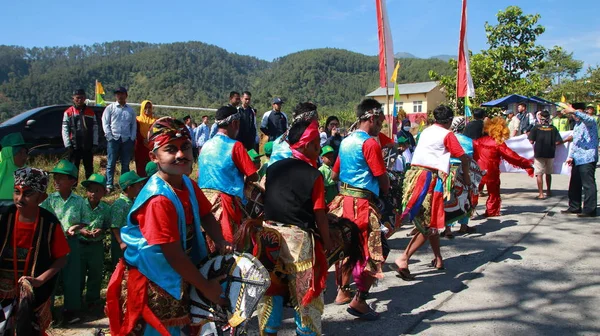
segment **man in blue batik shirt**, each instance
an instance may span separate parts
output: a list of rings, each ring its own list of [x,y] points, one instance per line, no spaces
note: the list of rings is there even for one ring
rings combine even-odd
[[[199,151],[200,151],[206,141],[209,139],[209,135],[210,131],[208,125],[208,116],[204,115],[203,117],[202,115],[202,123],[196,128],[194,136],[194,141]]]
[[[578,217],[592,217],[596,216],[597,199],[597,189],[595,177],[595,171],[598,158],[598,126],[593,118],[579,110],[575,110],[571,105],[563,110],[563,113],[572,115],[575,121],[575,125],[572,136],[572,149],[566,162],[572,166],[568,195],[569,199],[569,208],[560,212],[567,214],[577,214]],[[583,191],[583,208],[582,205],[582,189]]]

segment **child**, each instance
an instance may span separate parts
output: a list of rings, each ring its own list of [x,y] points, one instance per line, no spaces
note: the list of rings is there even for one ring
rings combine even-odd
[[[82,227],[87,226],[90,222],[89,213],[86,209],[85,199],[80,196],[73,193],[73,189],[76,185],[78,180],[78,169],[70,162],[66,160],[60,160],[51,172],[54,178],[54,186],[57,191],[49,195],[47,199],[42,202],[41,207],[51,212],[57,217],[60,222],[68,243],[70,250],[66,265],[61,273],[61,281],[63,285],[64,297],[63,318],[65,323],[70,324],[74,323],[80,320],[78,315],[81,308],[81,285],[80,281],[81,267],[81,259],[80,244],[77,235]]]
[[[409,139],[401,135],[397,140],[398,146],[398,154],[395,163],[394,170],[397,172],[405,173],[410,166],[412,155],[409,149],[407,152],[407,150],[409,147]]]
[[[164,117],[157,120],[149,130],[148,139],[153,150],[150,154],[151,160],[158,164],[160,170],[151,177],[137,197],[128,217],[126,226],[121,229],[121,236],[126,245],[124,258],[120,261],[108,285],[106,310],[112,335],[127,335],[131,333],[150,335],[180,335],[191,324],[189,294],[189,286],[194,286],[204,297],[220,305],[226,304],[219,281],[225,277],[208,280],[199,272],[197,266],[203,258],[208,257],[204,233],[213,240],[222,253],[232,252],[231,245],[224,241],[219,224],[211,213],[211,205],[197,185],[186,176],[191,173],[193,160],[191,136],[184,123],[170,117]]]
[[[265,143],[263,148],[265,157],[266,157],[266,161],[261,165],[257,173],[258,173],[259,177],[260,185],[264,187],[265,181],[264,179],[266,175],[267,170],[273,149],[273,141],[272,141]]]
[[[145,167],[146,176],[149,177],[156,173],[158,170],[158,166],[153,162],[151,161],[147,163]]]
[[[56,275],[67,263],[67,256],[69,248],[59,221],[52,213],[38,206],[47,197],[46,190],[49,178],[47,172],[34,168],[20,168],[14,172],[14,191],[13,196],[14,204],[2,210],[0,214],[0,238],[4,243],[0,252],[0,297],[2,307],[7,307],[17,299],[17,305],[22,304],[23,291],[29,292],[28,298],[33,300],[33,321],[30,316],[23,316],[27,325],[20,324],[20,316],[16,316],[17,322],[16,332],[20,335],[44,335],[52,320],[51,309],[51,296],[57,279]],[[13,264],[13,250],[20,258]],[[17,309],[13,309],[13,318],[18,314]],[[17,242],[15,247],[12,242]]]
[[[252,149],[248,151],[247,152],[257,171],[261,168],[261,157],[264,156],[259,154],[253,149]],[[259,180],[261,176],[259,174]]]
[[[81,256],[81,292],[85,288],[87,276],[87,290],[85,298],[85,302],[90,306],[100,301],[100,292],[102,284],[103,275],[104,251],[103,239],[105,235],[105,230],[110,226],[110,205],[100,200],[105,196],[106,188],[106,179],[103,175],[97,174],[92,174],[89,178],[81,183],[86,188],[87,192],[86,211],[90,219],[90,225],[80,230],[79,237]]]
[[[113,204],[111,208],[111,223],[110,227],[113,234],[111,241],[111,259],[113,267],[117,264],[120,258],[122,258],[125,245],[121,240],[120,229],[127,224],[127,216],[133,204],[133,202],[143,187],[143,182],[148,178],[142,178],[134,172],[130,171],[121,175],[119,179],[119,185],[122,191],[118,199]]]
[[[321,159],[323,164],[320,166],[319,170],[323,176],[325,189],[325,198],[326,204],[329,204],[335,197],[339,193],[337,184],[332,178],[332,168],[334,164],[333,160],[335,155],[333,147],[326,145],[328,146],[323,147],[321,153]]]

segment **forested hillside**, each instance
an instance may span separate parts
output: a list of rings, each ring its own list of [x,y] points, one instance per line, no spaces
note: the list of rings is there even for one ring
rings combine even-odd
[[[192,42],[161,44],[125,41],[118,41],[87,46],[28,48],[13,46],[0,46],[0,121],[29,108],[46,105],[70,102],[70,92],[75,88],[84,87],[92,99],[95,79],[102,82],[107,93],[105,99],[112,100],[112,88],[122,85],[130,89],[130,101],[149,99],[158,104],[216,107],[226,102],[229,90],[253,91],[255,105],[259,110],[268,109],[270,98],[278,96],[293,104],[301,100],[312,100],[326,111],[344,110],[355,104],[366,94],[378,86],[377,57],[360,54],[338,49],[319,49],[302,51],[268,62],[254,57],[235,54],[218,47],[200,42]],[[433,59],[407,59],[399,59],[401,67],[398,82],[427,81],[429,69],[445,75],[453,72],[447,62]]]

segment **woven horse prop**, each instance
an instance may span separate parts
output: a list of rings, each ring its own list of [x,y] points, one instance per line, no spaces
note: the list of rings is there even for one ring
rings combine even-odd
[[[246,253],[235,252],[228,255],[220,255],[210,259],[200,267],[201,274],[210,280],[226,274],[226,278],[221,283],[225,297],[229,303],[229,307],[221,307],[204,298],[193,286],[190,291],[192,326],[200,328],[198,335],[209,336],[217,336],[228,335],[235,336],[245,334],[248,321],[251,317],[262,297],[270,285],[269,273],[255,257]]]
[[[470,216],[477,205],[479,193],[478,186],[486,172],[482,170],[474,160],[470,159],[470,172],[471,184],[465,187],[462,165],[459,165],[452,174],[447,178],[452,178],[452,186],[449,199],[444,201],[445,219],[446,223],[452,223],[466,216]]]
[[[251,219],[244,222],[236,234],[235,245],[238,250],[250,253],[258,258],[271,275],[271,280],[277,282],[281,280],[275,277],[274,272],[278,269],[279,257],[282,244],[282,237],[278,231],[268,227],[263,226],[262,220],[256,219]],[[331,240],[334,247],[332,251],[327,251],[326,256],[329,267],[342,259],[348,258],[347,264],[352,265],[362,258],[359,240],[359,231],[357,226],[351,221],[347,219],[337,217],[332,215],[328,215],[330,234]]]

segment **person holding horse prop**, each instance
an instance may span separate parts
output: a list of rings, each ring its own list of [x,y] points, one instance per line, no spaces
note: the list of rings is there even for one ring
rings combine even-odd
[[[216,135],[205,143],[198,159],[199,174],[198,179],[198,184],[209,200],[212,205],[213,213],[221,224],[221,230],[225,240],[231,243],[243,219],[243,205],[247,202],[244,193],[245,183],[258,182],[257,170],[246,150],[240,141],[235,140],[240,128],[240,112],[233,106],[223,106],[217,110],[215,118],[218,129]],[[213,249],[212,243],[209,242],[209,248]]]
[[[158,172],[152,175],[136,199],[128,216],[127,225],[121,229],[121,237],[127,248],[108,284],[106,310],[112,335],[178,335],[192,333],[189,293],[190,286],[194,287],[209,300],[220,305],[227,305],[228,301],[222,297],[223,292],[220,282],[225,276],[209,280],[198,271],[198,264],[207,257],[207,248],[203,233],[209,236],[221,253],[232,253],[232,247],[222,236],[220,227],[211,211],[211,204],[196,184],[186,176],[191,173],[193,160],[191,136],[183,123],[170,117],[163,117],[154,122],[148,132],[148,139],[153,149],[149,154],[151,160],[157,164]]]
[[[292,158],[285,158],[270,165],[267,170],[265,201],[265,227],[276,231],[280,238],[281,247],[278,260],[281,269],[276,272],[284,276],[271,276],[272,282],[259,311],[259,322],[261,335],[276,335],[282,323],[284,301],[288,300],[295,308],[296,334],[301,335],[321,335],[321,316],[323,312],[323,293],[328,267],[325,251],[333,249],[329,229],[323,177],[316,167],[321,148],[317,120],[303,120],[294,123],[286,136],[292,152]]]

